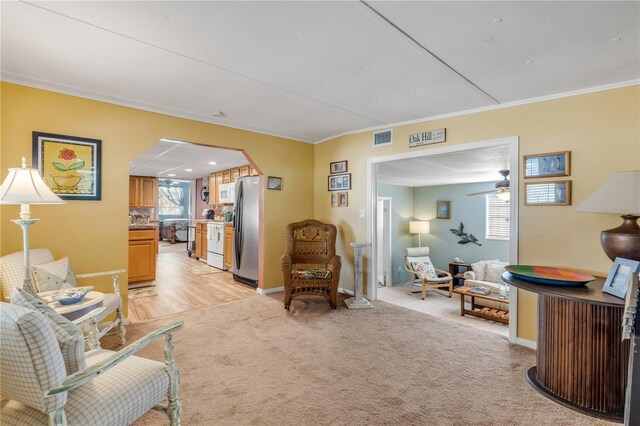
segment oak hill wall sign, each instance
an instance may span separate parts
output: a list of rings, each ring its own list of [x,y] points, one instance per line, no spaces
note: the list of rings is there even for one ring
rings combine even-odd
[[[412,134],[409,137],[409,147],[414,147],[437,143],[445,142],[446,138],[446,129],[444,128],[423,132]]]

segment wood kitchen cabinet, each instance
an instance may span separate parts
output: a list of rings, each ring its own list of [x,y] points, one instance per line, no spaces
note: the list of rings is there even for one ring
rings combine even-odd
[[[128,258],[128,282],[131,283],[145,281],[154,281],[156,278],[156,258],[158,243],[158,232],[156,228],[148,229],[129,229],[129,235]]]
[[[231,226],[225,226],[224,243],[224,269],[231,269],[232,265],[232,258],[233,234],[234,228]]]
[[[207,223],[196,223],[195,228],[195,255],[196,259],[201,259],[206,261],[207,257]]]
[[[157,200],[157,179],[152,177],[148,177],[130,176],[129,181],[129,206],[134,207],[155,208]]]
[[[250,165],[248,165],[212,173],[208,176],[209,188],[209,205],[213,206],[221,204],[219,200],[219,194],[218,194],[220,185],[235,182],[238,177],[245,176],[251,176],[258,175],[257,170]]]

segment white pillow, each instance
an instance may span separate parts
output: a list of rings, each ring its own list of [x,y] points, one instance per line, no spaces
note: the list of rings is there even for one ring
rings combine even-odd
[[[487,264],[492,263],[499,262],[499,258],[494,260],[484,260],[473,263],[471,265],[472,270],[475,274],[475,279],[482,281],[491,281],[486,278],[487,270]]]
[[[65,288],[77,287],[76,280],[67,256],[56,261],[38,265],[31,268],[37,292],[42,292],[58,290]]]
[[[496,283],[502,283],[501,274],[505,271],[505,267],[509,264],[506,262],[487,262],[486,267],[485,273],[485,277],[484,281]]]

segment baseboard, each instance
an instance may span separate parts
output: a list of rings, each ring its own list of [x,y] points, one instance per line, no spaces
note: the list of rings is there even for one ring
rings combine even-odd
[[[342,288],[339,287],[338,290],[339,293],[342,293],[347,294],[351,296],[354,296],[354,292],[351,290],[346,289]]]
[[[262,295],[264,295],[272,293],[283,292],[284,290],[284,286],[279,286],[281,287],[278,287],[267,289],[256,288],[256,293]]]
[[[518,337],[517,336],[515,343],[516,344],[535,350],[537,350],[537,342],[522,338]]]

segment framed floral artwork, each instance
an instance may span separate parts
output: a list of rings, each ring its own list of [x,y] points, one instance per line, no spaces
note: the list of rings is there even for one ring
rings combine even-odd
[[[33,167],[38,169],[46,185],[61,198],[67,200],[101,200],[101,140],[39,132],[33,132],[32,147],[32,155]]]

